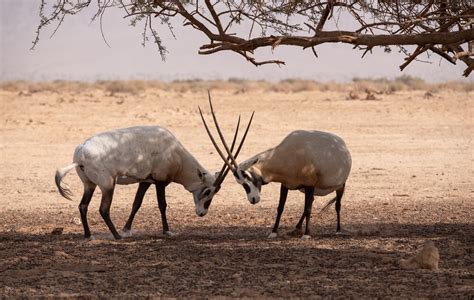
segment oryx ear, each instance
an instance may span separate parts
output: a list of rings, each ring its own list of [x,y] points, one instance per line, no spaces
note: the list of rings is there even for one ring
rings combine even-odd
[[[203,172],[199,169],[197,169],[197,174],[201,181],[204,182],[205,180],[205,176],[207,175],[206,172]]]
[[[204,173],[200,171],[202,170],[197,169],[197,174],[198,172],[199,179],[203,180],[204,178]]]
[[[252,166],[257,163],[259,159],[258,156],[256,157],[251,158],[246,161],[245,161],[239,165],[239,168],[244,171],[248,169]]]

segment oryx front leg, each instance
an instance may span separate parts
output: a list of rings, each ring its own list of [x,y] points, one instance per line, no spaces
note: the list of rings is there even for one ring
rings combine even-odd
[[[167,185],[167,183],[163,182],[159,182],[157,183],[156,184],[156,190],[158,205],[160,211],[162,222],[162,226],[163,234],[166,235],[170,236],[174,236],[174,235],[169,229],[166,216],[166,210],[167,206],[165,193],[165,189]]]
[[[284,208],[286,201],[288,193],[288,188],[287,188],[282,184],[281,186],[279,204],[277,210],[277,214],[274,226],[273,227],[272,231],[268,237],[269,238],[276,238],[278,235],[278,229],[281,216],[284,210]]]
[[[111,188],[101,188],[102,192],[102,198],[100,206],[100,213],[103,219],[109,228],[115,239],[121,239],[120,235],[117,231],[115,227],[110,218],[110,209],[113,197],[114,190],[114,186],[113,184]]]
[[[151,185],[151,183],[147,182],[140,182],[139,185],[138,189],[136,193],[134,201],[132,206],[132,210],[127,222],[122,230],[125,236],[131,236],[131,227],[135,216],[142,204],[144,196],[146,192]]]

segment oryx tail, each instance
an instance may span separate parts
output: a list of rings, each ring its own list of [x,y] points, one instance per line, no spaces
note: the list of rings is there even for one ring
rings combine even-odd
[[[337,198],[338,197],[334,197],[334,198],[330,200],[321,208],[320,213],[325,213],[330,206],[336,202]]]
[[[69,172],[78,165],[77,163],[73,163],[73,164],[67,166],[63,168],[57,170],[55,176],[55,182],[57,187],[60,194],[60,195],[69,200],[72,200],[71,195],[72,197],[72,193],[71,190],[67,187],[65,187],[61,186],[61,182],[63,178]]]

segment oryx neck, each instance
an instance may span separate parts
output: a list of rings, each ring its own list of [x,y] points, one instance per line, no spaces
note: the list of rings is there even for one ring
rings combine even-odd
[[[271,160],[273,152],[273,148],[260,153],[255,156],[256,160],[256,162],[249,167],[248,170],[255,174],[257,176],[261,178],[263,184],[271,183],[273,178],[271,170],[269,170],[269,163],[267,163]]]
[[[183,147],[182,151],[181,160],[181,166],[175,177],[175,182],[181,184],[184,188],[190,192],[192,192],[199,188],[202,185],[201,180],[198,175],[198,169],[203,173],[209,173],[197,160],[194,156],[193,156]]]

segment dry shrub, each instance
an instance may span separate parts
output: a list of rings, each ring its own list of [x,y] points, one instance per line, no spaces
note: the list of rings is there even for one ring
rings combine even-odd
[[[0,83],[0,89],[5,91],[14,92],[26,91],[28,86],[28,82],[22,81],[8,81]]]
[[[311,80],[297,79],[287,79],[276,82],[271,82],[263,80],[247,80],[239,78],[230,78],[226,80],[203,80],[199,79],[177,80],[171,82],[138,80],[112,81],[98,81],[93,83],[76,81],[64,81],[60,80],[43,82],[25,81],[10,81],[0,83],[0,90],[29,94],[44,92],[60,92],[81,93],[93,90],[101,90],[109,95],[122,94],[136,95],[150,89],[176,92],[180,93],[193,92],[204,92],[208,90],[227,91],[240,94],[251,91],[267,91],[279,93],[294,93],[319,91],[324,92],[332,92],[386,94],[391,94],[402,91],[423,90],[435,93],[441,90],[448,90],[474,92],[474,84],[466,81],[453,81],[436,84],[428,84],[421,79],[409,76],[401,76],[391,80],[384,78],[354,78],[352,83],[345,83],[329,82],[323,83]]]
[[[318,91],[322,90],[322,84],[315,81],[310,80],[296,79],[284,79],[277,83],[272,84],[266,89],[269,91],[281,93],[295,93],[313,91]]]
[[[261,81],[251,81],[240,79],[233,78],[226,81],[222,80],[212,80],[204,81],[199,79],[185,80],[176,80],[170,83],[166,84],[164,89],[182,93],[189,92],[201,92],[209,90],[211,91],[213,90],[228,91],[236,93],[237,92],[241,93],[246,91],[258,89],[261,85]]]
[[[85,82],[56,80],[57,81],[34,82],[36,81],[12,81],[1,83],[0,89],[13,92],[20,92],[34,94],[34,93],[51,92],[80,92],[86,90],[90,88],[90,84]]]
[[[135,95],[144,90],[145,86],[141,84],[144,81],[99,81],[95,84],[105,91],[108,95],[113,96],[117,94],[128,94]]]
[[[394,79],[394,82],[398,82],[401,83],[406,86],[408,90],[423,90],[427,88],[428,84],[423,80],[419,78],[407,75],[403,75]]]
[[[473,82],[455,81],[448,81],[450,82],[441,83],[434,85],[434,91],[443,90],[462,91],[467,93],[472,92],[474,91],[474,84]]]
[[[376,93],[381,93],[392,94],[396,92],[403,91],[424,90],[431,86],[423,80],[419,78],[407,75],[403,75],[395,78],[396,79],[378,78],[359,78],[357,77],[353,78],[353,88],[359,91],[372,91]]]

